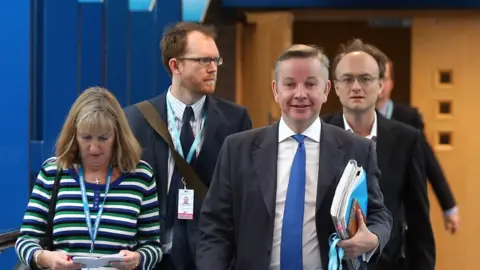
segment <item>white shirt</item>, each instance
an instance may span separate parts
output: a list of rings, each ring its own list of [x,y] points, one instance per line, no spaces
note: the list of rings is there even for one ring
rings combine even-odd
[[[169,89],[166,96],[168,104],[170,104],[173,111],[175,124],[178,133],[176,134],[180,135],[181,130],[183,123],[183,116],[185,109],[187,105],[183,103],[171,94],[171,90]],[[192,127],[193,132],[195,135],[199,133],[201,129],[201,125],[203,113],[203,109],[205,102],[206,96],[205,96],[191,106],[193,110],[194,114],[194,119],[191,119],[190,123]],[[169,189],[175,165],[175,162],[170,150],[169,149],[168,168],[168,189]],[[201,137],[198,144],[196,148],[197,157],[203,144],[204,136],[205,132],[202,132]],[[173,141],[175,139],[172,124],[168,120],[168,129]],[[188,153],[184,153],[185,159]],[[168,115],[168,109],[167,112]]]
[[[377,115],[375,112],[374,117],[374,121],[369,135],[365,137],[368,139],[372,139],[373,136],[377,137]],[[350,126],[347,121],[345,117],[345,115],[343,115],[343,118],[345,130],[350,131],[354,133],[353,129]]]
[[[171,106],[174,116],[174,123],[170,123],[170,117],[168,114],[169,110],[167,110],[168,125],[168,129],[171,137],[175,142],[175,136],[173,132],[173,124],[177,130],[177,135],[180,136],[181,129],[183,124],[183,117],[184,111],[187,105],[183,103],[171,94],[171,89],[169,88],[166,98],[167,102],[166,106]],[[192,130],[195,135],[199,133],[201,129],[201,125],[203,114],[203,109],[205,102],[206,97],[205,96],[191,106],[193,110],[194,114],[194,119],[191,119],[190,123],[192,128]],[[170,150],[169,149],[168,166],[168,189],[169,191],[172,176],[174,171],[175,162]],[[172,246],[173,234],[173,229],[167,230],[167,241],[163,244],[162,249],[165,252],[170,252]],[[204,132],[202,132],[199,142],[196,148],[196,155],[197,157],[203,144],[204,138]],[[183,154],[187,156],[188,152]]]
[[[365,137],[368,139],[372,139],[374,136],[376,139],[377,135],[377,115],[375,112],[374,117],[374,121],[372,127],[368,136]],[[377,246],[371,251],[366,253],[364,259],[368,262],[378,248],[380,242],[378,242]],[[348,123],[345,117],[345,115],[343,115],[343,118],[345,130],[349,131],[353,133],[354,133],[353,129],[351,127]]]
[[[306,130],[302,134],[306,136],[305,140],[306,160],[306,180],[304,218],[303,237],[303,263],[304,269],[313,270],[322,270],[319,245],[317,237],[315,216],[316,212],[316,204],[320,146],[321,123],[319,117],[313,124]],[[276,203],[271,263],[269,270],[275,270],[280,269],[280,257],[281,239],[283,219],[286,198],[291,168],[293,164],[293,160],[298,146],[298,142],[290,136],[297,134],[289,128],[282,118],[279,124],[278,142],[277,175],[277,180]]]

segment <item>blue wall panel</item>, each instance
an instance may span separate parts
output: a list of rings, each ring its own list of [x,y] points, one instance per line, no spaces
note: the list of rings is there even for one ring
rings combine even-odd
[[[155,76],[157,67],[155,63],[155,54],[158,53],[158,48],[155,44],[156,27],[155,26],[155,14],[152,12],[131,12],[129,16],[129,21],[127,61],[127,71],[127,89],[131,94],[128,101],[130,105],[152,97],[156,94],[155,85]]]
[[[181,18],[181,0],[158,1],[152,10],[132,12],[128,10],[128,0],[106,0],[102,3],[80,4],[78,0],[14,0],[0,10],[0,36],[9,36],[9,42],[0,42],[0,58],[4,64],[0,69],[0,78],[2,85],[0,100],[4,100],[4,106],[0,106],[0,111],[5,117],[0,118],[0,125],[8,129],[1,134],[0,151],[5,154],[0,157],[0,162],[4,167],[15,171],[13,178],[1,180],[4,188],[9,191],[0,196],[3,213],[0,224],[0,230],[19,228],[30,192],[30,187],[40,169],[42,161],[55,154],[55,142],[71,106],[81,90],[94,85],[103,85],[113,92],[123,106],[148,99],[165,91],[170,84],[170,79],[161,62],[159,43],[165,26],[178,22]],[[16,260],[13,248],[0,256],[0,269],[11,269]]]
[[[42,155],[42,159],[46,158],[54,154],[54,144],[69,110],[71,105],[78,95],[79,84],[78,83],[78,52],[77,48],[78,40],[78,5],[77,0],[48,0],[44,2],[45,4],[44,16],[43,71],[43,116],[44,143]],[[41,164],[31,164],[38,167]]]
[[[105,71],[106,76],[105,81],[105,85],[116,97],[122,106],[126,106],[128,93],[127,92],[127,44],[128,40],[127,36],[128,16],[128,0],[105,0],[104,7],[105,11],[104,24],[104,28],[106,29],[104,38],[106,39],[105,46]]]
[[[79,27],[79,37],[80,53],[78,59],[78,64],[80,68],[80,91],[82,91],[89,87],[96,86],[103,86],[103,59],[103,39],[104,41],[102,24],[103,22],[103,4],[98,3],[79,4],[79,16],[80,20]]]
[[[39,168],[42,159],[43,135],[43,97],[43,56],[44,14],[45,6],[44,2],[49,0],[38,0],[36,1],[31,1],[32,6],[31,7],[31,61],[30,65],[31,74],[30,97],[30,138],[31,142],[30,147],[30,165]],[[30,179],[32,183],[36,177],[38,169],[30,170]],[[33,185],[31,183],[29,191]]]
[[[130,0],[129,3],[129,10],[135,12],[151,12],[154,8],[156,4],[157,0]]]
[[[208,7],[210,3],[210,0],[182,0],[182,21],[202,22],[204,21]]]
[[[29,130],[29,105],[30,58],[29,54],[30,48],[30,0],[17,0],[9,2],[9,8],[0,8],[0,37],[9,37],[0,43],[0,57],[2,64],[0,68],[0,79],[2,86],[0,93],[0,99],[3,103],[0,107],[1,123],[2,130],[0,134],[0,159],[1,169],[9,173],[9,177],[1,177],[0,182],[3,191],[0,197],[1,215],[0,230],[13,229],[18,227],[21,222],[28,198]],[[0,269],[12,269],[16,259],[14,251],[12,248],[4,254],[0,255]]]
[[[157,13],[156,26],[156,40],[155,47],[158,53],[156,54],[157,76],[156,74],[157,80],[156,86],[157,94],[159,94],[167,90],[170,85],[171,80],[167,72],[164,67],[161,59],[160,46],[160,41],[163,33],[166,27],[171,25],[181,20],[182,10],[182,0],[172,1],[157,1],[156,9],[153,11]]]

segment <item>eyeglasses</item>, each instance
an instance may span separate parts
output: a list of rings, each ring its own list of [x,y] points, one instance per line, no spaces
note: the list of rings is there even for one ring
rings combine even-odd
[[[180,58],[176,58],[179,60],[187,60],[196,62],[203,66],[206,66],[212,63],[213,62],[218,66],[222,65],[223,63],[223,58],[221,57],[195,57],[197,58],[191,57],[182,57]]]
[[[369,76],[363,76],[350,76],[335,80],[342,84],[348,86],[350,86],[354,84],[356,79],[358,81],[360,85],[364,86],[368,86],[378,79],[378,78],[373,77]]]

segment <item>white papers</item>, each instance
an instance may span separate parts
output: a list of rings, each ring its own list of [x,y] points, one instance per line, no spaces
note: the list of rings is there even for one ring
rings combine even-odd
[[[72,261],[84,265],[84,269],[91,269],[98,268],[109,265],[112,262],[120,262],[124,260],[124,256],[119,254],[115,254],[113,255],[107,255],[100,257],[84,257],[76,256],[72,258]]]
[[[330,213],[333,219],[337,232],[342,239],[347,239],[351,237],[347,234],[348,219],[349,213],[347,211],[351,206],[352,195],[353,191],[357,188],[363,179],[362,179],[361,175],[363,171],[363,167],[358,167],[355,160],[350,160],[345,168],[344,172],[337,186],[334,197],[331,207]]]
[[[366,217],[368,202],[368,195],[366,174],[362,167],[358,167],[356,160],[350,160],[345,168],[342,176],[337,186],[331,207],[330,212],[337,233],[337,237],[341,240],[349,239],[354,236],[358,228],[357,223],[356,209],[360,208],[364,217]],[[360,260],[350,259],[346,261],[348,269],[358,269],[360,265]]]

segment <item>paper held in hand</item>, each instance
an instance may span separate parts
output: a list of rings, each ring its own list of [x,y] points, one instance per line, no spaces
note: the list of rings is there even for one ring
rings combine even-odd
[[[112,262],[120,262],[124,260],[124,256],[119,254],[116,254],[112,255],[107,255],[100,257],[84,257],[76,256],[72,258],[73,262],[82,264],[85,267],[82,269],[93,269],[98,268],[109,265]]]
[[[358,166],[356,160],[350,160],[347,165],[336,189],[330,212],[337,233],[337,237],[343,240],[348,239],[354,236],[358,229],[357,218],[357,211],[360,209],[364,218],[366,218],[368,203],[368,192],[366,175],[364,170],[362,167]],[[357,269],[360,265],[360,260],[347,260],[347,264],[350,269]]]

